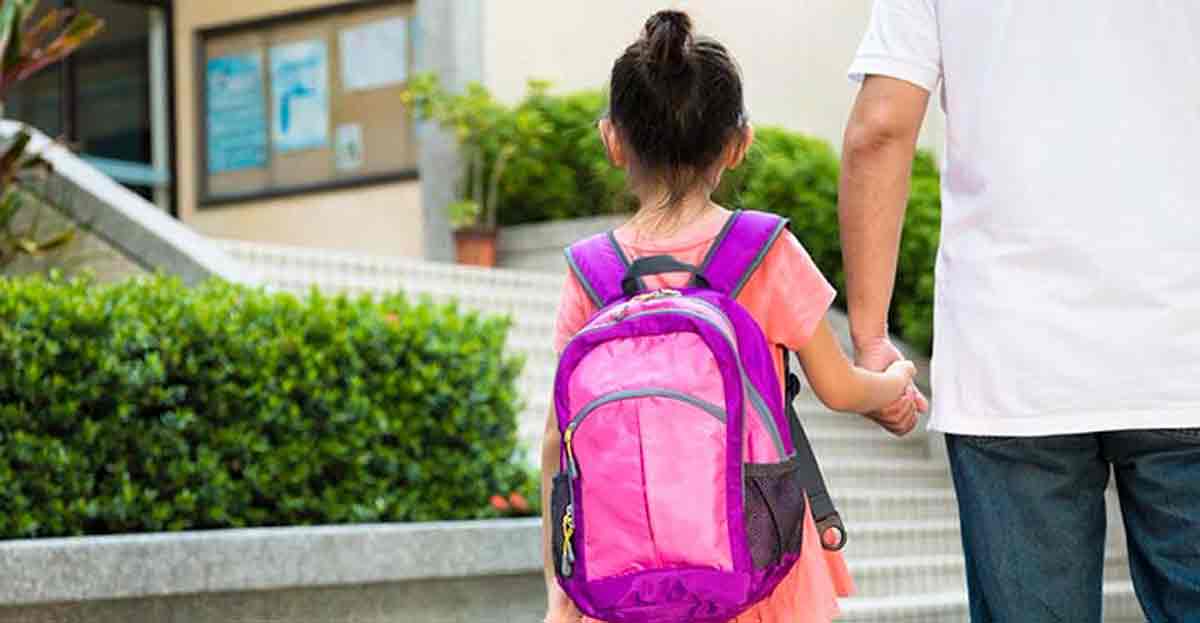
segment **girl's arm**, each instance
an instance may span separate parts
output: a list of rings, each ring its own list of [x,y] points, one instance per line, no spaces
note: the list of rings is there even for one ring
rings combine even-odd
[[[830,326],[827,319],[823,319],[811,339],[797,354],[809,382],[820,401],[829,408],[836,411],[864,414],[877,411],[905,396],[916,372],[914,364],[908,361],[898,361],[882,373],[873,372],[854,366],[843,351]]]

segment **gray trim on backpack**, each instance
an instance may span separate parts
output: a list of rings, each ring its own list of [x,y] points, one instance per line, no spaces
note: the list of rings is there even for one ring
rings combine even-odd
[[[598,309],[603,307],[604,303],[595,291],[593,287],[577,264],[569,247],[564,252],[568,266],[579,282],[589,297]]]
[[[738,367],[746,393],[749,397],[752,404],[759,413],[760,418],[771,437],[781,457],[785,454],[782,439],[782,433],[779,429],[777,423],[759,392],[749,378],[739,358],[737,358]],[[736,352],[736,345],[732,343],[733,337],[728,336],[724,330],[707,318],[702,316],[696,316],[711,325],[724,335]],[[720,315],[724,316],[724,312],[709,302],[702,299],[697,298],[692,300]]]
[[[727,418],[726,414],[719,406],[697,397],[673,390],[658,388],[646,388],[635,390],[625,390],[606,394],[585,405],[569,424],[568,428],[577,428],[585,418],[597,409],[608,404],[624,400],[652,397],[661,397],[687,403],[700,409],[724,423]]]
[[[781,218],[775,230],[760,250],[758,255],[745,272],[730,295],[730,298],[736,300],[741,291],[753,274],[763,262],[772,247],[789,223],[788,219]]]
[[[759,411],[760,417],[764,424],[780,456],[784,456],[785,452],[780,431],[770,411],[765,402],[743,369],[741,371],[743,383],[747,388],[749,397],[754,407]]]
[[[742,215],[742,210],[736,210],[728,219],[710,246],[700,266],[701,273],[705,272],[711,264],[714,257],[724,242],[736,221]]]
[[[607,235],[609,241],[627,271],[630,267],[631,263],[621,247],[615,235],[615,230],[610,230]],[[639,291],[647,291],[646,285],[643,279],[639,277],[637,280],[637,284]],[[625,277],[622,274],[622,279]]]

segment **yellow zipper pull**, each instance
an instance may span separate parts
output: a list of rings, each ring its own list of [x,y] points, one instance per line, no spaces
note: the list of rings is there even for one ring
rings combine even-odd
[[[571,479],[577,478],[577,472],[572,443],[574,431],[574,427],[568,427],[564,434],[564,443],[566,450],[568,461],[568,473]]]
[[[575,530],[573,512],[573,507],[569,504],[565,512],[562,520],[563,540],[562,549],[563,553],[561,570],[561,575],[565,578],[569,578],[573,573],[573,566],[575,561],[575,557],[573,549],[573,538]]]

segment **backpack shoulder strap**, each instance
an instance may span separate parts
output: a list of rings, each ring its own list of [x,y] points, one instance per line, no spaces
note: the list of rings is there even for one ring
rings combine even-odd
[[[753,273],[761,264],[774,243],[786,228],[788,220],[777,215],[755,211],[737,211],[730,218],[710,249],[700,269],[714,289],[725,293],[735,300]]]
[[[630,265],[629,261],[617,242],[614,233],[609,231],[582,240],[572,245],[565,250],[567,264],[595,306],[601,308],[622,297],[622,281]]]
[[[768,213],[753,211],[739,211],[733,215],[713,245],[703,265],[703,272],[713,287],[735,299],[788,225],[787,219]],[[783,350],[784,361],[786,410],[796,455],[802,487],[806,491],[824,549],[841,550],[846,542],[846,531],[827,488],[823,475],[810,442],[795,410],[794,402],[800,392],[801,384],[797,375],[792,371],[787,351]]]

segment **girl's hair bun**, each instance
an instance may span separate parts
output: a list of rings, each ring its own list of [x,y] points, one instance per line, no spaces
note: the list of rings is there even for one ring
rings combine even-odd
[[[646,55],[645,61],[647,69],[661,77],[672,77],[688,71],[690,67],[687,51],[693,40],[692,30],[693,26],[691,18],[684,12],[673,10],[663,10],[650,17],[645,26],[643,37],[645,41],[644,51]]]

